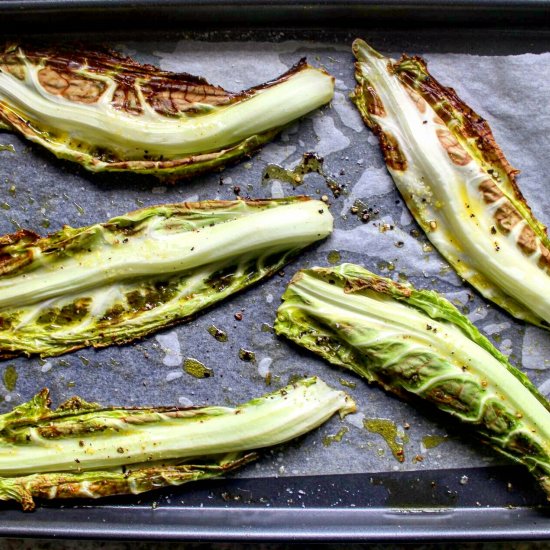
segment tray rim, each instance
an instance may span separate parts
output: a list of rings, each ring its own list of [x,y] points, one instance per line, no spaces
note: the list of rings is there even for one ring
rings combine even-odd
[[[239,502],[220,498],[211,506],[198,505],[194,502],[175,505],[157,505],[168,488],[157,493],[145,494],[145,502],[135,502],[135,497],[112,497],[97,504],[85,500],[45,503],[31,513],[24,513],[14,504],[5,505],[0,513],[0,535],[4,537],[82,539],[134,540],[261,542],[277,541],[316,542],[421,542],[456,541],[467,542],[525,540],[550,540],[550,505],[507,506],[476,503],[470,498],[463,506],[453,505],[453,500],[447,500],[448,504],[427,505],[414,507],[370,505],[366,504],[337,506],[322,504],[302,508],[298,504],[280,505],[281,499],[273,506]],[[192,492],[196,486],[201,503],[207,494],[216,493],[220,488],[235,495],[239,492],[260,494],[276,485],[273,491],[283,495],[282,502],[286,500],[284,487],[292,487],[291,494],[297,487],[312,488],[311,482],[323,484],[331,495],[343,494],[351,482],[363,482],[362,488],[369,495],[373,488],[371,476],[391,476],[390,471],[380,474],[358,474],[295,476],[288,478],[232,478],[195,482]],[[518,465],[437,470],[437,485],[444,479],[457,479],[459,474],[468,473],[474,491],[496,475],[517,476],[518,484],[527,475]],[[407,478],[434,479],[432,470],[420,472],[404,472]],[[442,483],[441,491],[453,487],[447,483]],[[495,483],[499,488],[503,484],[500,478]],[[486,490],[491,495],[491,483]],[[528,477],[527,484],[535,483]],[[186,494],[178,493],[176,499]]]
[[[177,508],[167,519],[166,510],[152,510],[141,518],[139,524],[129,521],[134,509],[130,506],[109,506],[100,508],[89,507],[86,521],[70,520],[62,517],[52,520],[49,514],[43,517],[44,508],[33,513],[32,521],[23,523],[0,521],[0,531],[3,537],[126,540],[266,542],[270,541],[319,542],[435,542],[442,541],[465,542],[527,540],[550,540],[550,519],[530,508],[461,508],[459,514],[453,509],[430,508],[405,510],[394,510],[383,507],[338,509],[334,508],[295,509],[281,508],[235,508],[213,507],[208,509],[192,507]],[[104,521],[103,512],[118,517],[119,521],[108,523]]]
[[[468,25],[504,28],[508,30],[510,25],[518,27],[550,28],[550,0],[274,0],[133,0],[129,2],[125,0],[1,0],[0,10],[11,33],[23,29],[49,33],[68,26],[81,30],[103,23],[109,28],[116,28],[121,21],[131,25],[146,22],[147,27],[184,29],[188,30],[226,27],[231,28],[236,24],[252,27],[261,27],[281,25],[288,28],[318,28],[328,24],[333,29],[347,27],[351,20],[354,28],[363,27],[374,22],[394,26],[401,23],[401,28],[409,28],[414,24],[463,26]],[[56,14],[56,18],[49,19],[47,28],[38,27],[42,17]],[[212,10],[219,12],[222,18],[211,18]]]

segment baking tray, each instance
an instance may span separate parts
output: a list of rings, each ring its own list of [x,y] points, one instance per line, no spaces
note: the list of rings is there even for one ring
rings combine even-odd
[[[257,466],[252,465],[229,479],[208,481],[133,498],[112,498],[97,502],[43,503],[32,515],[8,505],[0,508],[0,535],[5,536],[130,539],[376,541],[550,539],[550,511],[539,488],[524,470],[500,460],[463,433],[460,428],[427,411],[419,411],[366,385],[349,373],[338,371],[260,328],[272,322],[276,304],[290,276],[302,265],[326,264],[330,245],[320,245],[301,257],[278,276],[200,315],[196,321],[130,346],[85,351],[46,361],[21,359],[0,364],[2,377],[10,365],[18,374],[16,386],[2,390],[2,411],[26,399],[43,386],[50,386],[56,404],[74,394],[112,404],[236,403],[269,390],[255,366],[238,361],[238,348],[245,347],[272,358],[273,389],[297,375],[318,374],[336,387],[343,379],[358,385],[349,391],[371,415],[412,425],[406,468],[399,467],[381,439],[352,425],[341,443],[321,444],[342,425],[337,419],[298,441],[267,452]],[[1,20],[14,36],[110,43],[146,61],[159,62],[157,52],[175,52],[178,44],[195,44],[190,48],[205,60],[220,43],[240,51],[275,49],[286,64],[305,54],[350,84],[352,80],[350,42],[360,35],[385,52],[423,53],[436,58],[440,53],[499,56],[550,51],[549,2],[305,2],[279,3],[231,1],[215,2],[17,1],[0,3]],[[262,185],[262,170],[269,161],[296,162],[300,153],[325,146],[325,169],[352,188],[370,162],[385,174],[377,147],[368,142],[368,133],[345,128],[346,135],[356,138],[350,149],[332,151],[316,137],[312,114],[255,157],[223,172],[171,187],[154,180],[115,175],[91,175],[71,164],[62,162],[10,134],[0,134],[0,143],[15,145],[16,157],[2,151],[0,177],[3,192],[0,233],[11,232],[18,224],[43,233],[64,223],[84,225],[148,204],[191,198],[231,197],[236,184],[253,196],[268,196],[281,188]],[[179,369],[178,360],[195,355],[215,370],[210,380],[167,376]],[[495,325],[508,323],[504,339],[521,340],[526,328],[493,307],[488,315]],[[387,187],[375,197],[364,197],[384,215],[400,200],[396,191]],[[445,443],[432,450],[423,448],[427,459],[413,466],[411,458],[426,433]],[[318,196],[328,192],[323,180],[314,175],[296,191]],[[357,219],[340,217],[346,196],[332,202],[338,225],[346,230],[361,225]],[[206,334],[212,324],[228,330],[230,341],[224,346]],[[442,292],[470,290],[455,281],[435,282]],[[340,251],[342,261],[362,261],[364,257],[351,251]],[[409,272],[411,282],[424,287],[429,280]],[[489,119],[497,134],[505,128],[496,115]],[[441,79],[458,87],[467,84],[442,73]],[[392,275],[379,260],[369,267]],[[486,304],[474,294],[471,310]],[[236,324],[233,314],[244,309],[244,320]],[[535,210],[546,204],[529,195]],[[167,351],[177,335],[176,356]],[[215,84],[221,82],[215,72],[207,75]],[[548,210],[537,213],[548,224]],[[320,116],[333,116],[326,108]],[[284,44],[298,44],[293,51]],[[296,150],[285,158],[290,146]]]

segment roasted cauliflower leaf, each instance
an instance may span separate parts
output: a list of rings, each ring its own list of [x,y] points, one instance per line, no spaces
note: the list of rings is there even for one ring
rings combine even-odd
[[[221,167],[250,153],[272,138],[285,126],[311,111],[329,102],[333,95],[334,79],[323,70],[313,68],[303,60],[277,79],[241,92],[232,93],[192,75],[167,72],[150,65],[144,65],[110,50],[99,49],[91,50],[58,46],[43,48],[9,43],[0,54],[0,123],[48,149],[58,157],[74,161],[92,171],[128,171],[174,178],[187,177]]]
[[[105,223],[79,228],[64,227],[61,231],[44,238],[25,230],[0,238],[0,357],[6,357],[22,353],[51,356],[88,346],[100,347],[128,342],[164,327],[190,319],[197,312],[277,272],[305,247],[331,234],[333,219],[325,203],[304,197],[293,197],[282,199],[217,201],[174,204],[149,207],[114,218]]]
[[[436,292],[419,290],[376,275],[359,266],[344,264],[333,268],[316,268],[300,271],[294,277],[284,294],[274,327],[276,332],[318,354],[331,363],[351,370],[388,391],[415,402],[421,399],[470,426],[480,438],[502,454],[527,467],[539,482],[550,500],[550,405],[523,373],[509,363],[508,359],[489,342],[464,315]]]
[[[212,406],[183,408],[173,407],[139,408],[106,407],[74,397],[53,411],[49,406],[49,391],[44,389],[29,401],[0,416],[0,476],[0,500],[17,500],[29,511],[35,507],[34,499],[75,498],[97,498],[111,495],[136,494],[166,486],[176,486],[190,481],[220,476],[249,462],[258,456],[253,451],[285,442],[316,428],[338,412],[341,417],[355,411],[355,402],[343,392],[332,389],[319,379],[314,377],[300,380],[286,387],[235,407]]]
[[[548,329],[550,325],[550,243],[545,226],[535,218],[516,184],[515,177],[518,171],[511,167],[495,141],[489,125],[459,98],[453,89],[443,87],[428,71],[426,64],[421,58],[404,56],[398,61],[384,57],[361,40],[355,40],[353,48],[356,58],[356,77],[358,84],[352,97],[364,120],[377,136],[389,171],[411,212],[430,240],[462,278],[474,286],[483,296],[493,301],[516,317]]]

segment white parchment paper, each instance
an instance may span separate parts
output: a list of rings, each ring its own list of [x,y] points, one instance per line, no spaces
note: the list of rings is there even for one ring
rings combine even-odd
[[[341,421],[337,418],[297,443],[278,449],[239,474],[244,477],[369,472],[478,466],[502,460],[474,440],[467,439],[445,422],[368,386],[351,373],[341,371],[275,337],[269,330],[286,283],[296,270],[307,265],[327,265],[329,253],[337,251],[342,261],[353,261],[391,277],[405,279],[422,288],[435,288],[463,310],[516,365],[524,369],[543,393],[550,396],[550,333],[522,324],[482,299],[472,288],[462,282],[423,236],[410,234],[417,227],[387,174],[376,140],[363,123],[348,97],[354,86],[352,54],[348,45],[306,42],[234,42],[183,41],[170,43],[124,43],[116,47],[164,69],[198,74],[233,91],[274,79],[305,55],[312,64],[326,67],[336,78],[336,93],[332,104],[302,119],[250,160],[224,171],[172,186],[149,179],[110,175],[94,176],[68,163],[63,163],[12,134],[0,134],[0,143],[14,145],[15,153],[0,151],[0,177],[3,193],[0,227],[3,234],[21,226],[43,232],[55,230],[65,223],[75,226],[89,224],[142,206],[163,202],[234,197],[233,186],[238,184],[250,197],[283,196],[299,192],[317,197],[330,193],[321,177],[314,174],[306,176],[304,185],[295,190],[286,183],[274,180],[262,185],[262,171],[269,162],[293,168],[307,150],[324,155],[326,170],[347,187],[347,193],[330,202],[336,221],[333,237],[295,261],[285,273],[199,316],[196,321],[161,333],[133,346],[83,351],[44,361],[22,358],[0,366],[0,372],[10,366],[19,374],[15,388],[0,387],[4,410],[24,400],[44,386],[51,387],[56,402],[76,393],[89,400],[118,404],[167,404],[238,403],[287,383],[294,375],[318,375],[334,386],[342,388],[342,380],[355,386],[346,388],[357,401],[359,412]],[[518,183],[536,215],[546,224],[550,223],[550,195],[548,184],[550,54],[494,57],[448,54],[426,54],[432,74],[444,84],[453,86],[461,97],[490,123],[499,144],[513,165],[522,170]],[[396,461],[383,437],[365,429],[363,420],[383,418],[397,424],[398,442],[404,445],[405,462]],[[187,356],[201,360],[215,372],[210,379],[195,380],[180,368]],[[350,208],[358,198],[380,212],[366,225],[350,214]],[[206,330],[213,324],[229,333],[229,341],[224,344],[213,339]],[[237,358],[240,347],[255,351],[257,362],[245,363]],[[337,433],[344,427],[342,441],[332,442],[326,437]],[[235,322],[234,312],[243,310],[243,321]],[[381,222],[395,228],[381,233]],[[268,372],[273,380],[269,388],[264,382]]]

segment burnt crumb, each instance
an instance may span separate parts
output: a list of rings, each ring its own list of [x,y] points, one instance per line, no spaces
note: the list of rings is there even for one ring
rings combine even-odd
[[[208,328],[208,331],[217,341],[222,342],[227,342],[228,340],[228,336],[226,332],[220,329],[213,325]]]
[[[243,314],[240,312],[238,312],[234,314],[234,316],[235,320],[240,321],[242,321],[243,317]]]
[[[234,502],[239,502],[243,499],[241,495],[234,495],[226,491],[224,491],[220,495],[225,502],[236,501]]]
[[[354,203],[350,210],[353,215],[356,215],[361,222],[366,223],[374,219],[380,213],[379,209],[373,207],[369,207],[363,200],[358,199]]]
[[[239,353],[239,357],[242,361],[249,362],[255,362],[256,356],[254,352],[253,351],[242,348],[240,348]]]
[[[235,195],[239,195],[241,191],[241,190],[240,186],[234,186],[233,189],[233,191]]]

